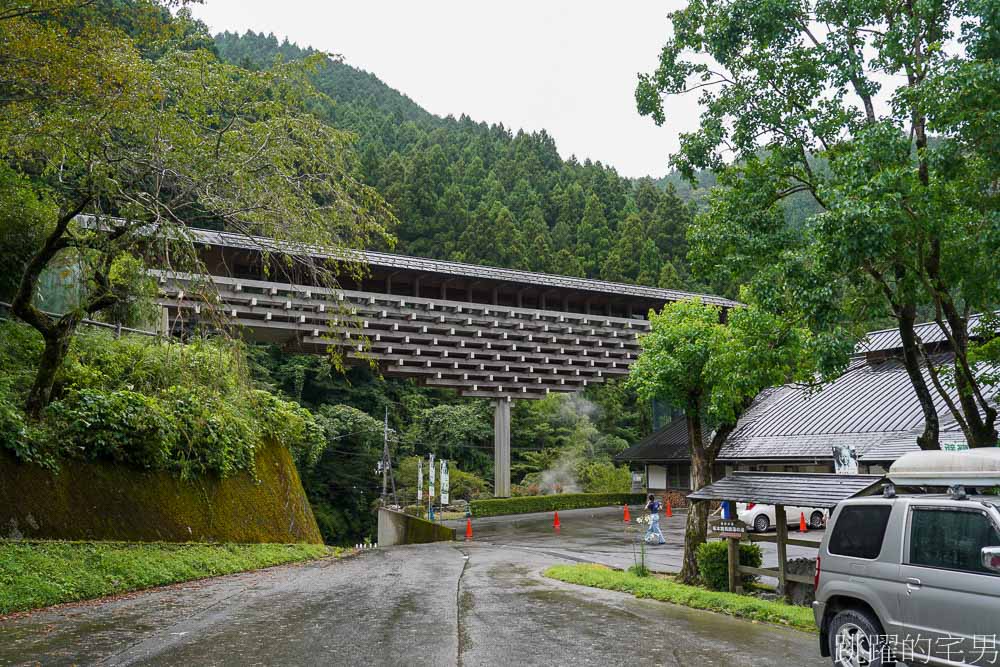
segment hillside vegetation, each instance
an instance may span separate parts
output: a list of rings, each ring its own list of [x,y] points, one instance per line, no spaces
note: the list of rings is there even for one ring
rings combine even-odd
[[[335,102],[316,111],[333,124],[356,133],[361,177],[384,196],[400,221],[396,251],[406,254],[672,288],[695,287],[687,269],[685,231],[694,211],[669,188],[660,188],[649,179],[628,180],[606,164],[561,158],[552,137],[545,132],[513,132],[501,125],[478,123],[466,116],[441,118],[432,115],[373,75],[329,58],[312,77],[313,84]],[[280,61],[297,61],[317,52],[266,35],[249,32],[243,35],[223,32],[214,39],[220,57],[245,67],[266,68]]]
[[[146,470],[166,470],[185,480],[207,475],[226,477],[240,472],[255,475],[255,453],[267,441],[283,443],[303,462],[315,457],[322,442],[318,426],[309,411],[250,385],[242,348],[236,343],[218,339],[192,341],[186,344],[130,334],[116,339],[110,331],[86,330],[76,337],[57,378],[53,400],[39,420],[28,419],[23,410],[26,391],[41,353],[41,337],[22,324],[0,321],[0,365],[5,371],[0,378],[0,446],[13,452],[19,460],[56,470],[64,460],[108,461]]]

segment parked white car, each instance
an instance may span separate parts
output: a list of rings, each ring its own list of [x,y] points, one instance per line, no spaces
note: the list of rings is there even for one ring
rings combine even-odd
[[[750,503],[737,503],[737,510],[738,518],[753,530],[757,532],[763,532],[774,526],[776,522],[776,515],[775,506],[771,505]],[[826,523],[829,511],[821,508],[786,506],[786,520],[789,526],[798,526],[803,515],[810,529],[822,528]]]

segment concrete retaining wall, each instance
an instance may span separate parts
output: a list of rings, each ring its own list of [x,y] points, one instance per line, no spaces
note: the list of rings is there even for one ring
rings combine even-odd
[[[380,507],[378,514],[378,543],[379,547],[406,544],[418,544],[445,541],[454,541],[456,534],[456,530],[445,526],[424,520],[414,516]]]
[[[19,462],[5,450],[0,448],[0,539],[28,539],[231,542],[322,543],[322,539],[289,451],[280,445],[270,444],[257,451],[257,480],[244,473],[223,480],[211,475],[187,483],[164,471],[144,471],[109,463],[65,461],[58,473]]]

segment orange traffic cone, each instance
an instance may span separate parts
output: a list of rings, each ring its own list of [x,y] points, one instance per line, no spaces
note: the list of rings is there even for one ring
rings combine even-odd
[[[627,504],[625,504],[624,509],[624,522],[629,523],[630,521],[630,513],[629,508]]]
[[[558,530],[561,526],[559,518],[558,511],[556,511],[555,510],[553,527]]]
[[[805,533],[803,532],[808,532],[806,521],[804,515],[804,513],[800,513],[799,531]]]
[[[666,517],[672,517],[673,515],[671,505],[669,501],[667,501],[666,506]]]
[[[467,518],[467,524],[465,534],[465,540],[471,540],[473,536],[472,526],[471,522],[471,518]]]

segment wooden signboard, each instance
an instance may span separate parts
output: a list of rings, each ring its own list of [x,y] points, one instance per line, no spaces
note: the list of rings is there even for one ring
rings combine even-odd
[[[724,538],[741,539],[747,535],[747,527],[745,523],[737,519],[717,519],[710,523],[710,530],[718,536]]]

